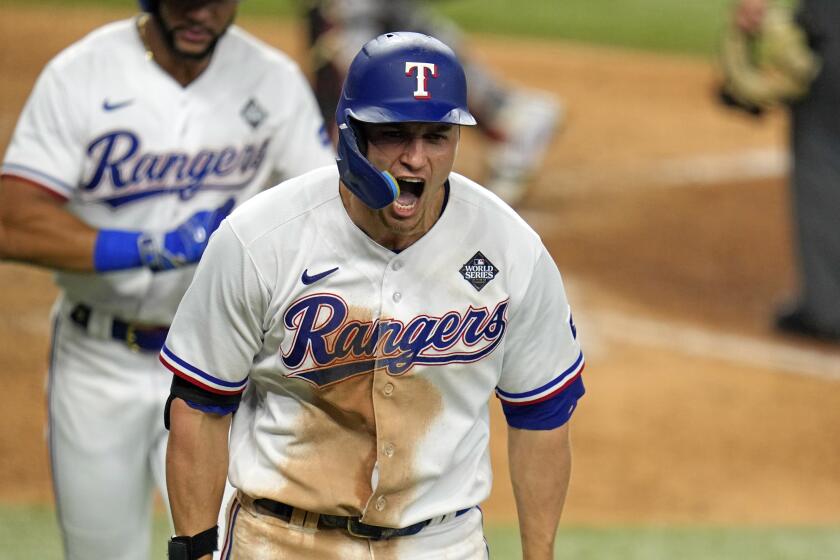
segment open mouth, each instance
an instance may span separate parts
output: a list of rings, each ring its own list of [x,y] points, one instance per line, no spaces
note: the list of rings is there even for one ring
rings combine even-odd
[[[407,193],[411,194],[417,198],[421,197],[424,189],[425,183],[422,179],[414,178],[398,178],[398,185],[399,183],[401,193]]]
[[[397,178],[400,189],[400,193],[398,198],[394,201],[393,208],[398,217],[411,217],[419,205],[419,201],[424,191],[425,183],[422,179],[416,178]]]

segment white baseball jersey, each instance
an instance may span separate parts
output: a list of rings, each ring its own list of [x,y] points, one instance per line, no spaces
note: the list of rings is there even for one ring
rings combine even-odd
[[[271,184],[334,161],[313,95],[300,69],[289,58],[233,25],[220,40],[207,69],[185,88],[148,58],[134,19],[105,25],[62,52],[43,71],[23,111],[3,164],[2,172],[34,182],[66,200],[68,210],[96,229],[171,230],[197,211],[215,209],[232,196],[241,202]],[[156,274],[141,268],[105,274],[58,273],[57,281],[70,298],[129,320],[168,325],[195,269],[187,268]]]
[[[575,384],[583,367],[583,357],[572,327],[570,309],[557,268],[535,232],[508,207],[483,188],[458,174],[451,174],[446,208],[432,230],[399,254],[377,244],[352,222],[340,200],[338,172],[333,165],[309,173],[261,194],[234,212],[214,235],[178,311],[160,359],[172,372],[216,394],[245,391],[231,431],[230,477],[232,484],[250,496],[269,498],[322,514],[361,515],[364,523],[398,528],[475,505],[487,498],[491,487],[488,399],[494,392],[504,401],[521,404],[543,401]]]

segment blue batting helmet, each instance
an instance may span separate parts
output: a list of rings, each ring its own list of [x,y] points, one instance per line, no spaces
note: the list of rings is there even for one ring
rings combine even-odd
[[[368,123],[432,122],[459,125],[475,125],[476,121],[467,108],[467,89],[464,71],[453,51],[441,41],[427,35],[410,32],[395,32],[381,35],[367,43],[356,56],[351,64],[343,86],[336,113],[336,121],[339,131],[337,164],[341,178],[345,185],[369,207],[377,209],[390,205],[399,194],[399,186],[391,173],[378,171],[361,152],[360,140],[364,141],[358,122]]]

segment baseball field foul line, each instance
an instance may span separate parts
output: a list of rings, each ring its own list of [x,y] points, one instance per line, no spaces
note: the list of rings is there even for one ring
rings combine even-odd
[[[691,185],[713,185],[729,182],[772,178],[784,176],[789,170],[790,162],[787,152],[773,148],[748,150],[735,154],[711,154],[660,161],[648,171],[655,180],[654,185],[675,187]]]
[[[840,381],[840,353],[800,346],[774,340],[768,340],[689,325],[683,323],[606,311],[593,311],[583,316],[596,341],[600,338],[614,341],[667,349],[692,356],[729,362],[774,371]]]
[[[714,186],[724,184],[785,177],[790,167],[790,158],[786,151],[776,148],[749,149],[736,153],[706,154],[664,159],[639,159],[613,162],[610,166],[589,163],[565,168],[561,171],[555,171],[534,190],[534,199],[539,199],[541,208],[556,199],[573,194],[590,194],[594,192],[608,193],[617,191],[626,192],[630,186],[633,190]],[[527,214],[536,211],[527,209]]]

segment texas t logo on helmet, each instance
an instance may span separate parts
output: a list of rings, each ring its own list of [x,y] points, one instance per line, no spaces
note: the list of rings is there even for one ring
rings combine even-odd
[[[431,77],[438,78],[437,65],[432,63],[414,62],[406,62],[405,71],[406,76],[412,76],[412,71],[416,69],[417,88],[414,92],[414,99],[430,99],[431,95],[427,90],[427,82],[428,76],[427,71],[431,72]]]
[[[475,125],[476,121],[467,108],[467,89],[464,71],[453,50],[440,41],[427,35],[410,32],[396,32],[383,34],[367,43],[355,57],[348,71],[336,112],[336,122],[339,128],[337,165],[342,182],[370,208],[381,209],[391,204],[399,194],[399,184],[389,173],[378,170],[368,161],[363,153],[365,144],[361,123],[445,123],[455,125]]]

